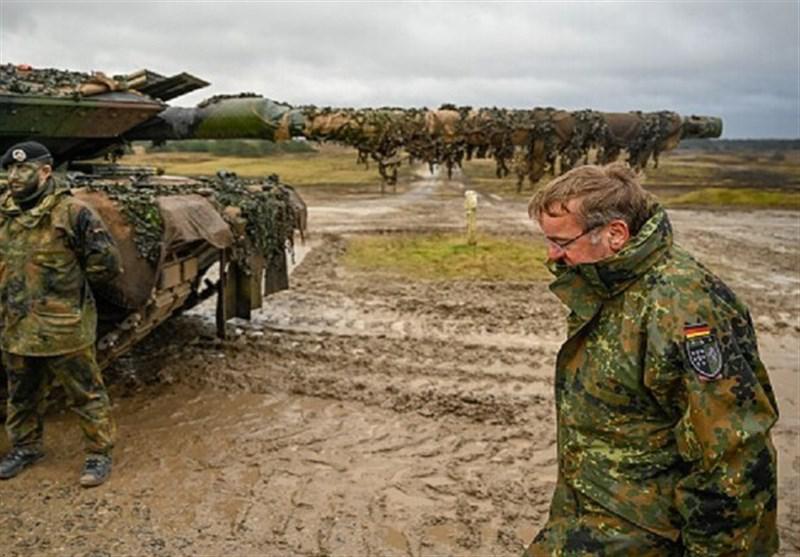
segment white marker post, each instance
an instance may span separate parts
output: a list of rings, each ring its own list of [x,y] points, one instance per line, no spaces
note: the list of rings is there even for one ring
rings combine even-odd
[[[465,193],[465,201],[464,205],[466,214],[466,221],[467,241],[468,245],[477,245],[477,208],[478,200],[477,193],[472,190],[467,190]]]

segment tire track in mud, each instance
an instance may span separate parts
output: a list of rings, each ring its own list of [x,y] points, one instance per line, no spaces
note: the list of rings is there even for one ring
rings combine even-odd
[[[199,383],[226,389],[237,389],[258,393],[271,393],[277,390],[289,393],[361,402],[403,412],[413,411],[428,417],[452,415],[490,424],[508,424],[550,419],[552,382],[548,377],[526,374],[528,354],[504,352],[503,360],[518,369],[518,373],[498,371],[506,366],[498,359],[496,364],[487,370],[480,362],[484,352],[495,355],[487,348],[449,347],[475,363],[468,365],[447,360],[446,354],[439,354],[436,360],[423,354],[437,352],[438,346],[417,343],[411,348],[412,356],[406,341],[371,337],[343,338],[316,334],[270,333],[267,337],[245,347],[235,344],[224,346],[224,363],[205,366],[194,375]],[[356,347],[369,344],[369,350]]]
[[[552,373],[559,336],[542,337],[532,333],[556,318],[563,323],[561,310],[549,305],[536,311],[530,304],[530,285],[406,283],[399,279],[346,273],[337,262],[347,246],[340,236],[327,236],[305,259],[293,275],[293,290],[269,297],[263,310],[249,322],[237,322],[238,338],[220,343],[201,330],[186,342],[186,354],[178,358],[182,368],[195,370],[182,380],[223,389],[260,393],[283,392],[365,403],[402,412],[416,412],[427,417],[455,416],[489,424],[552,422]],[[191,330],[189,322],[179,325]]]

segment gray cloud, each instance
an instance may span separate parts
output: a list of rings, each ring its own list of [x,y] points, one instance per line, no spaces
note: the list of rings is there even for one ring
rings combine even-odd
[[[21,2],[0,0],[0,61],[51,67],[126,73],[144,66],[166,74],[188,71],[213,82],[212,86],[176,101],[188,106],[214,93],[252,91],[295,104],[358,106],[436,106],[445,102],[482,106],[590,108],[615,111],[672,109],[679,112],[718,115],[725,120],[725,137],[800,137],[800,23],[798,2],[618,3],[434,3],[114,2]]]

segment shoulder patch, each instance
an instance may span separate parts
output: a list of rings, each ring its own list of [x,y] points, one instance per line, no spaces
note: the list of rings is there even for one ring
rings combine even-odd
[[[722,354],[718,339],[707,324],[703,323],[685,324],[684,329],[684,347],[688,363],[692,370],[704,381],[712,381],[721,378],[723,365]]]

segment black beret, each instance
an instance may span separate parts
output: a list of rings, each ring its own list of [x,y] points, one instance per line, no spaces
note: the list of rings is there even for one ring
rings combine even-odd
[[[33,141],[19,143],[14,145],[7,150],[0,161],[0,165],[3,169],[7,169],[11,164],[20,163],[45,161],[51,165],[53,162],[53,157],[47,148],[40,143]]]

